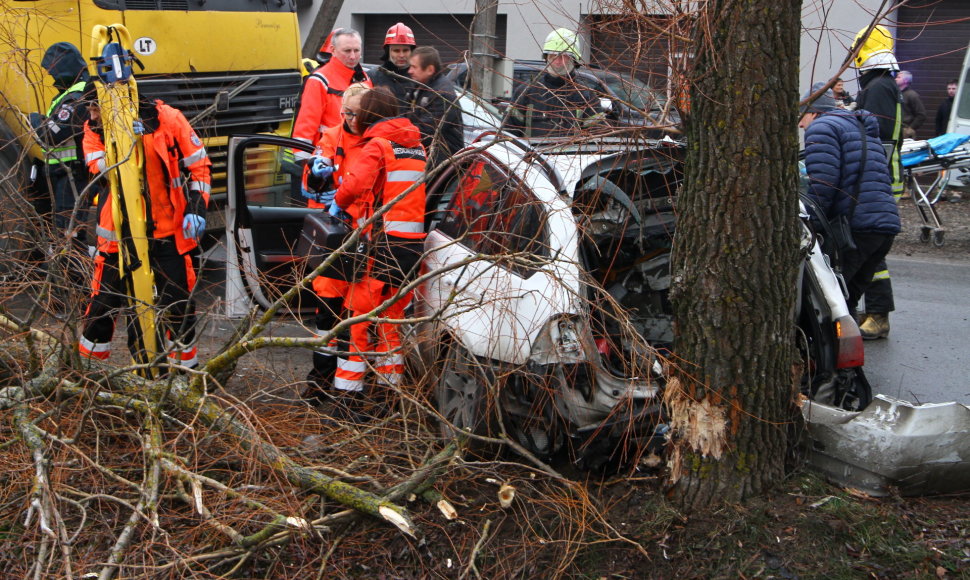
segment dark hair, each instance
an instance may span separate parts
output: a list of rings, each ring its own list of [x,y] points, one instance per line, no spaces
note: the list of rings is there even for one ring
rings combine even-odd
[[[957,78],[953,78],[947,83],[948,85],[951,84],[957,85],[959,82]]]
[[[380,120],[398,115],[398,110],[397,99],[386,87],[381,86],[367,91],[362,94],[360,102],[360,109],[357,115],[357,127],[361,134],[362,134],[371,126]]]
[[[412,52],[412,57],[418,57],[418,61],[422,69],[426,68],[434,65],[436,74],[442,70],[442,63],[439,51],[436,48],[428,46],[423,46],[416,49]]]

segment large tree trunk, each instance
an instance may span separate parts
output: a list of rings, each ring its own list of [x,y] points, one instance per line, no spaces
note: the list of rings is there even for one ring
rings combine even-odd
[[[685,189],[680,197],[680,213],[674,257],[674,303],[678,333],[676,350],[682,362],[667,391],[674,436],[670,462],[674,490],[688,508],[724,501],[738,501],[764,490],[782,477],[793,399],[793,312],[797,267],[797,121],[796,114],[800,0],[712,0],[700,14],[693,43],[694,69],[690,75],[691,112],[687,121],[688,158]]]

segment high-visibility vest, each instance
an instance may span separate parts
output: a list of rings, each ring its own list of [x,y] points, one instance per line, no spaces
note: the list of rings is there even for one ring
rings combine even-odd
[[[65,141],[63,145],[54,147],[50,149],[45,150],[46,162],[51,165],[76,161],[78,158],[78,151],[76,143],[73,138]],[[45,115],[48,119],[67,97],[75,93],[83,93],[86,83],[84,80],[76,83],[60,94],[53,100]]]
[[[390,141],[382,137],[374,137],[374,141],[381,147],[384,157],[386,180],[380,204],[385,205],[413,186],[422,176],[426,167],[426,152],[420,144],[412,147],[407,147]],[[426,198],[425,184],[421,183],[393,205],[382,216],[383,229],[385,233],[404,238],[419,239],[424,238],[424,222]]]

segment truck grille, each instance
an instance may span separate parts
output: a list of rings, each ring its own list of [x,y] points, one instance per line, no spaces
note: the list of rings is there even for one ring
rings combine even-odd
[[[268,133],[276,131],[280,124],[292,120],[295,104],[302,86],[301,75],[295,71],[266,71],[247,74],[191,74],[174,77],[138,77],[138,89],[142,98],[160,99],[183,112],[201,138],[225,137],[231,134],[252,133]],[[225,202],[227,158],[225,146],[207,143],[206,147],[212,166],[212,206],[219,207]],[[216,103],[218,98],[219,103],[212,111],[201,116],[205,110]],[[246,83],[251,83],[233,96],[228,95]]]
[[[279,124],[292,119],[295,105],[301,89],[302,79],[298,71],[265,71],[243,74],[229,74],[207,73],[181,75],[177,77],[142,77],[138,79],[139,92],[144,97],[157,98],[182,111],[199,134],[206,137],[227,136],[232,133],[249,133],[270,132],[276,130]],[[200,117],[211,106],[211,111]]]

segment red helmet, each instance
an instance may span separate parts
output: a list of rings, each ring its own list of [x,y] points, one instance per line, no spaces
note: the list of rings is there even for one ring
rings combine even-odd
[[[412,29],[400,22],[399,22],[389,28],[386,34],[385,39],[384,46],[393,45],[408,45],[413,47],[417,46]]]

